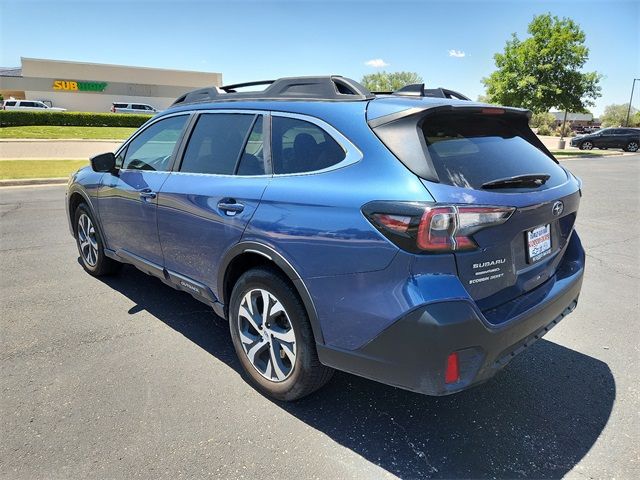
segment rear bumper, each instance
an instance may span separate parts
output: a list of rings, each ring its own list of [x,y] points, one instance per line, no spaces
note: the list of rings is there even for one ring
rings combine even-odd
[[[490,322],[471,300],[455,300],[432,303],[416,308],[391,325],[367,344],[356,350],[343,350],[318,344],[318,355],[323,364],[387,384],[429,395],[446,395],[460,391],[489,379],[515,356],[540,338],[576,307],[581,288],[584,270],[584,253],[579,243],[573,258],[565,258],[555,275],[542,285],[523,297],[533,296],[537,301],[523,312],[518,308],[527,298],[516,299],[511,311],[520,313],[498,324]],[[460,364],[460,380],[446,385],[444,380],[447,357],[454,352],[458,352]],[[500,308],[504,312],[509,311],[509,304]]]

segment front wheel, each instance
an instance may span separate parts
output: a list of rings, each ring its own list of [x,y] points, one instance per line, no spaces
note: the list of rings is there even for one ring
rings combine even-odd
[[[581,143],[579,148],[582,150],[592,150],[593,148],[593,143],[590,141],[585,141]]]
[[[331,377],[333,370],[322,365],[318,359],[313,335],[306,310],[293,286],[279,272],[266,268],[257,268],[248,271],[241,276],[234,287],[231,296],[229,310],[230,331],[236,353],[245,372],[254,386],[266,394],[279,400],[291,401],[304,397],[323,386]]]
[[[637,152],[639,148],[639,143],[636,141],[632,141],[628,143],[625,148],[625,151],[630,152]]]
[[[91,212],[86,204],[82,203],[77,208],[75,212],[75,228],[76,240],[83,268],[90,274],[94,276],[100,276],[115,273],[121,268],[122,264],[105,256],[104,251],[104,243]]]

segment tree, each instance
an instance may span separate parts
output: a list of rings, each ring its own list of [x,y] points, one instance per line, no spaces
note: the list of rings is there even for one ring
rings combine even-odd
[[[551,135],[556,128],[556,117],[552,114],[548,112],[542,113],[534,113],[531,118],[529,123],[532,128],[538,128],[537,133],[540,135]]]
[[[600,118],[603,127],[620,126],[627,126],[625,125],[629,103],[624,104],[612,104],[606,106],[603,114]],[[632,106],[629,119],[629,126],[639,126],[638,119],[637,110]]]
[[[593,101],[600,96],[601,88],[599,82],[601,75],[596,72],[580,72],[588,58],[589,51],[585,44],[585,35],[577,23],[568,18],[559,18],[548,13],[534,17],[528,28],[529,37],[521,41],[514,32],[507,42],[503,53],[497,53],[494,57],[497,70],[482,80],[487,89],[487,95],[492,102],[501,104],[527,108],[535,112],[546,112],[553,108],[563,111],[583,112],[587,106],[595,105]]]
[[[361,82],[366,88],[373,92],[389,92],[397,90],[409,84],[422,83],[422,78],[417,73],[405,71],[395,72],[389,72],[383,71],[381,72],[375,73],[363,76]]]
[[[483,94],[477,96],[477,102],[484,103],[492,103],[491,100],[488,95],[481,95]]]

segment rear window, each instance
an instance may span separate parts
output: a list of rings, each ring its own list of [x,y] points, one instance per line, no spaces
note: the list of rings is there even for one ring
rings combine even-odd
[[[498,117],[463,114],[444,114],[425,118],[422,128],[428,152],[441,183],[466,188],[480,189],[484,183],[504,178],[529,174],[547,174],[551,176],[544,185],[538,189],[550,188],[564,183],[567,178],[563,169],[545,154],[522,137],[513,125],[507,120]]]

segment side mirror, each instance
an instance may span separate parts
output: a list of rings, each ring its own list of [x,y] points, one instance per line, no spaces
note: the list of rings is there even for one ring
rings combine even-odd
[[[116,158],[113,152],[108,152],[106,153],[102,153],[90,158],[91,168],[96,172],[103,172],[116,173]]]

